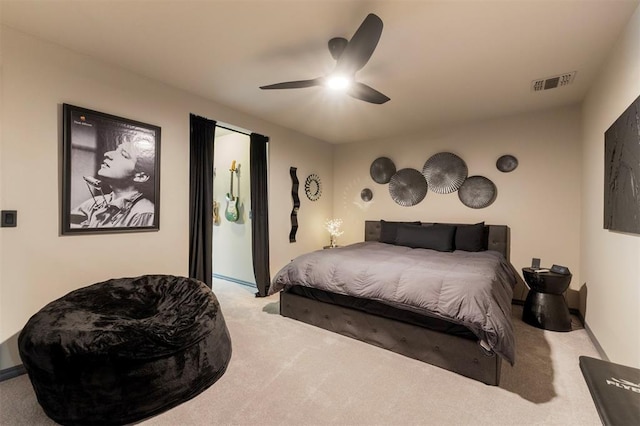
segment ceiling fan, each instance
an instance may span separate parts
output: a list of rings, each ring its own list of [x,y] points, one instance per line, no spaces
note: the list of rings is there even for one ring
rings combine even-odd
[[[387,96],[365,84],[354,80],[356,72],[363,68],[373,54],[381,35],[383,26],[382,20],[376,14],[369,14],[362,23],[350,40],[340,37],[332,38],[328,43],[329,50],[336,63],[335,69],[329,75],[307,80],[292,81],[263,86],[259,88],[264,90],[277,89],[293,89],[317,86],[327,86],[338,89],[343,89],[351,96],[357,99],[376,104],[383,104],[391,99]]]

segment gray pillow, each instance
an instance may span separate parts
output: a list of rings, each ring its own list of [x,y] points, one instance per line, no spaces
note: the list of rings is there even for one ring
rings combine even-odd
[[[484,251],[487,250],[488,240],[487,242],[488,234],[485,230],[484,222],[483,222],[471,225],[457,225],[457,228],[455,236],[455,249],[472,252]]]
[[[380,220],[381,226],[381,230],[380,234],[379,241],[380,242],[391,244],[395,244],[396,240],[398,226],[402,224],[411,224],[420,226],[421,222],[417,221],[413,222],[392,222],[388,221]]]
[[[398,226],[397,232],[396,245],[406,246],[413,248],[420,248],[431,249],[443,252],[451,252],[455,250],[454,241],[454,237],[456,230],[455,226],[442,225],[436,226],[421,226],[402,224]]]

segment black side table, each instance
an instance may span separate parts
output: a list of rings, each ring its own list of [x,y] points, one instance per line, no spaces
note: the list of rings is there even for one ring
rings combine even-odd
[[[533,326],[547,330],[558,331],[571,331],[571,320],[569,310],[563,294],[569,286],[572,276],[571,274],[560,274],[552,272],[535,272],[535,270],[530,268],[522,268],[524,279],[530,290],[526,299],[523,311],[523,321]]]

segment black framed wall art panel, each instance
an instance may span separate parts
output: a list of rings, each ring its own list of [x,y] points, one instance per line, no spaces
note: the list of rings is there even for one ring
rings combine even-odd
[[[640,234],[640,97],[638,97],[606,131],[604,137],[605,141],[604,188],[604,228],[614,231]]]

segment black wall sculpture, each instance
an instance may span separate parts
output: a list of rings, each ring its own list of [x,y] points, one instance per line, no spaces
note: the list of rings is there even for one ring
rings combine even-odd
[[[291,221],[291,230],[289,236],[289,242],[296,242],[296,235],[298,227],[297,215],[300,205],[300,200],[298,194],[299,186],[299,182],[296,173],[298,168],[294,167],[290,167],[290,174],[292,182],[292,187],[291,192],[293,203],[293,208],[290,215]]]
[[[407,207],[416,205],[425,198],[428,188],[427,182],[422,174],[418,170],[409,168],[398,170],[392,177],[389,184],[389,191],[392,198],[399,205]]]
[[[371,178],[377,183],[383,184],[388,183],[390,196],[397,204],[407,207],[413,206],[419,203],[425,198],[428,191],[440,194],[448,194],[458,191],[458,197],[465,206],[476,209],[485,208],[492,204],[497,199],[497,187],[489,178],[482,176],[474,176],[468,177],[468,168],[464,160],[455,154],[448,152],[440,152],[431,156],[424,164],[422,172],[411,168],[406,168],[396,171],[395,164],[388,157],[379,157],[373,161],[370,167]],[[516,156],[506,154],[500,157],[496,163],[496,167],[503,172],[511,172],[519,165]],[[361,191],[360,198],[366,202],[372,200],[373,194],[368,187]],[[637,152],[635,158],[640,156]],[[640,216],[639,212],[636,217]]]
[[[373,180],[377,183],[381,184],[385,184],[390,182],[391,178],[396,172],[396,167],[392,160],[386,157],[380,157],[373,161],[370,167],[370,174]]]
[[[466,179],[458,191],[458,195],[461,202],[466,206],[471,208],[478,209],[487,207],[493,203],[497,196],[497,189],[494,183],[489,179],[483,176],[472,176]]]
[[[496,168],[500,171],[505,173],[510,172],[516,169],[518,165],[518,161],[516,157],[512,155],[501,155],[496,162]]]
[[[454,192],[458,190],[468,176],[468,169],[466,163],[458,156],[449,152],[440,152],[430,157],[423,166],[422,173],[427,182],[429,190],[439,194],[446,194]]]

